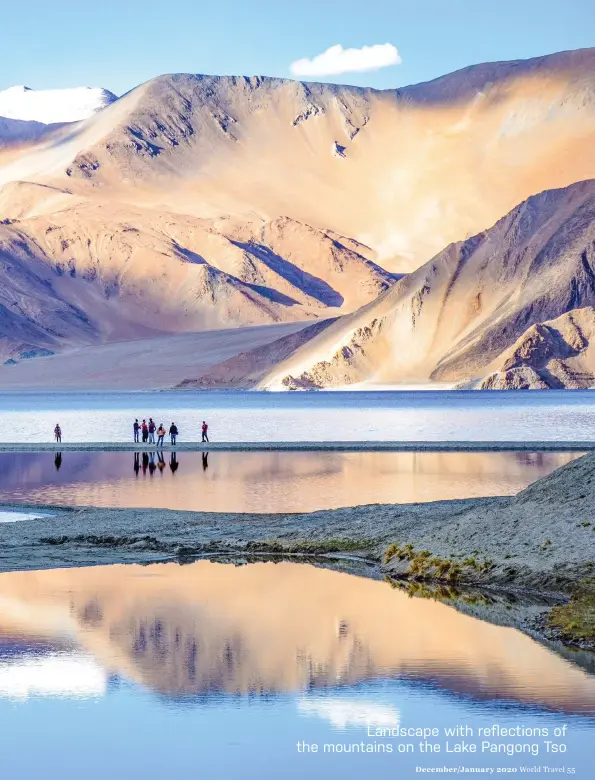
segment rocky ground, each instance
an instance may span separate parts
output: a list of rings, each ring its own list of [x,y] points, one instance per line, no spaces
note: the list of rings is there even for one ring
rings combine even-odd
[[[269,555],[348,556],[374,562],[396,586],[429,590],[431,596],[449,598],[449,588],[475,588],[548,596],[558,604],[545,620],[532,613],[532,630],[583,647],[592,647],[595,639],[594,601],[595,585],[595,453],[572,462],[514,496],[402,505],[373,505],[302,514],[256,515],[167,511],[151,509],[43,508],[56,514],[50,519],[0,524],[0,571],[176,559],[187,560],[196,556],[248,556]]]

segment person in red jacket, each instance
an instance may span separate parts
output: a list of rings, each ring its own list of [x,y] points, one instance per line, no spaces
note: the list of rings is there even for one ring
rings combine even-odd
[[[202,426],[202,442],[209,442],[208,431],[208,424],[203,419]]]

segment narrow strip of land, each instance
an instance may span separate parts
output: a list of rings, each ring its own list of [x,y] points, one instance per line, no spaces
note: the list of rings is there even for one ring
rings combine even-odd
[[[163,446],[158,448],[156,444],[123,442],[26,442],[0,443],[0,452],[88,451],[154,451],[158,449],[181,451],[289,451],[368,452],[534,452],[542,451],[553,452],[587,452],[595,450],[595,441],[566,441],[554,440],[524,441],[331,441],[230,442],[203,443],[196,441],[180,442],[173,446],[166,441]]]

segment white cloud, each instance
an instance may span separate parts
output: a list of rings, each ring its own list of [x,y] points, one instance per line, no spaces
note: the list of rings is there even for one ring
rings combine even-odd
[[[381,704],[360,699],[349,699],[329,697],[302,697],[297,702],[297,708],[300,715],[307,716],[315,716],[327,720],[335,729],[344,730],[347,726],[356,727],[376,726],[387,727],[396,727],[399,723],[399,711],[391,705]]]
[[[388,66],[401,64],[402,60],[396,47],[389,43],[346,49],[340,44],[332,46],[322,53],[311,59],[305,58],[294,61],[290,66],[291,74],[302,77],[336,75],[350,72],[361,72],[377,70]]]
[[[56,653],[45,656],[20,659],[12,662],[0,662],[0,698],[25,700],[32,696],[40,696],[77,698],[98,697],[104,695],[107,687],[107,677],[102,667],[90,656],[63,654]]]

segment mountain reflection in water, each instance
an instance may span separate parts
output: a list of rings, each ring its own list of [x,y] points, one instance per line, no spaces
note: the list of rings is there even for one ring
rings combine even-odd
[[[376,503],[406,503],[515,493],[577,457],[580,453],[527,452],[449,453],[415,452],[214,452],[208,453],[134,452],[61,452],[51,453],[0,453],[0,501],[11,502],[105,506],[145,507],[228,512],[300,512]]]
[[[0,574],[0,695],[10,695],[10,686],[3,688],[7,668],[20,663],[20,680],[32,658],[73,652],[85,661],[94,678],[86,687],[102,689],[97,669],[104,670],[105,678],[124,678],[171,699],[227,694],[279,694],[322,691],[383,679],[398,678],[428,684],[451,695],[512,702],[565,713],[595,713],[595,678],[514,629],[497,626],[468,616],[436,601],[411,598],[390,588],[386,583],[304,564],[286,563],[261,563],[239,566],[202,561],[187,565],[167,564],[98,567]],[[28,688],[43,693],[43,683],[37,679]],[[21,680],[22,690],[28,692],[26,680]],[[30,674],[40,675],[39,664]]]

